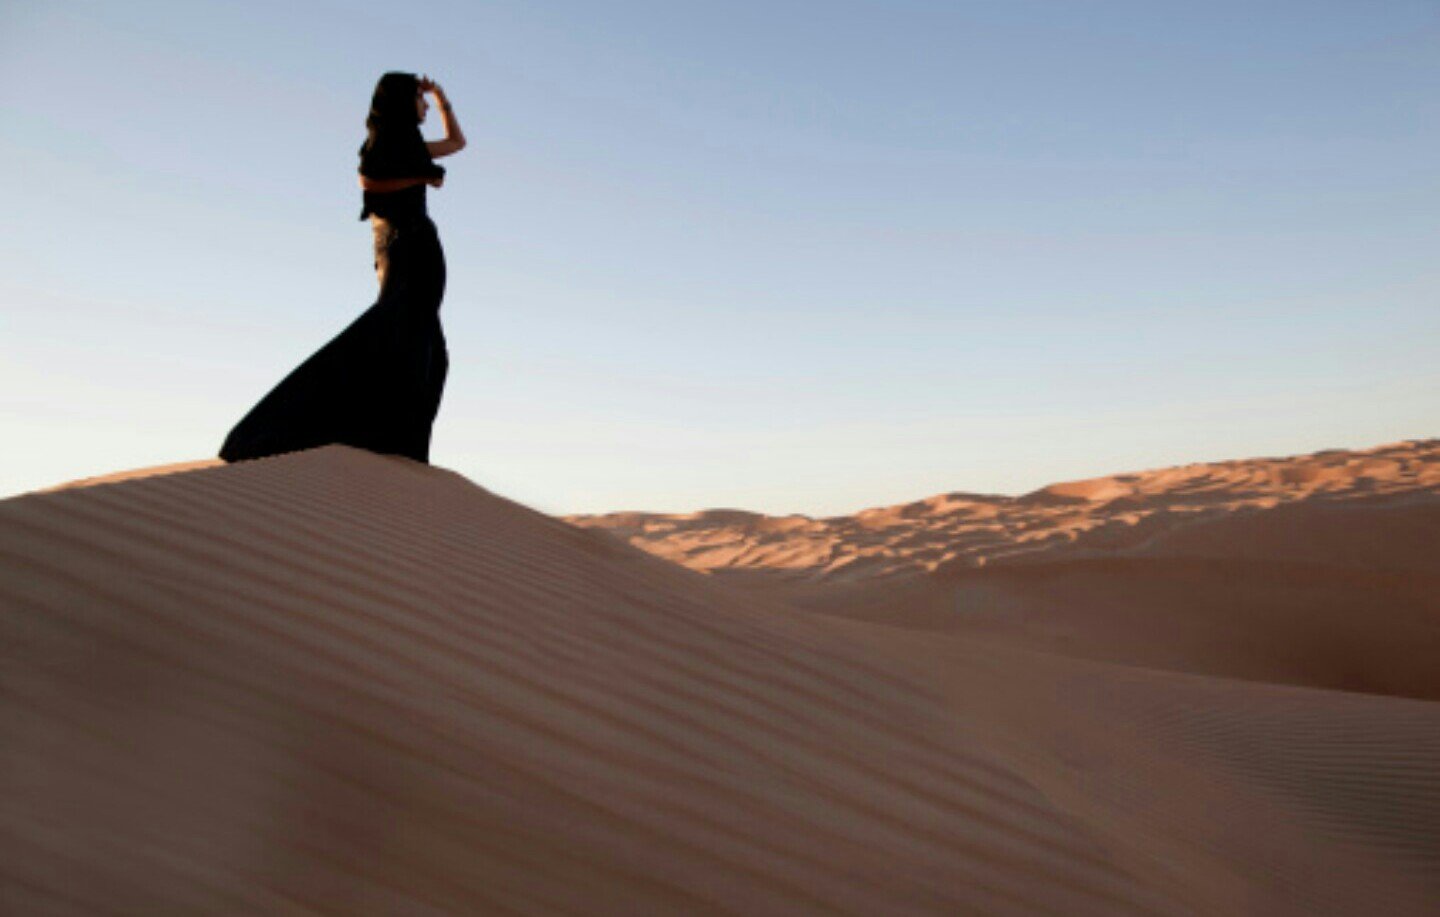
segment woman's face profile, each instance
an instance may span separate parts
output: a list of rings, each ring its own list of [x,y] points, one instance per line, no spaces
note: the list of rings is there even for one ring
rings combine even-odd
[[[417,117],[420,122],[424,122],[429,107],[425,98],[425,94],[423,90],[417,90],[416,101]]]

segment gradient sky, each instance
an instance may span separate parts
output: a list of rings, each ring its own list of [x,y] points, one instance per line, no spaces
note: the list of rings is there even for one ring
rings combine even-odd
[[[376,280],[354,172],[369,95],[383,70],[425,71],[446,87],[470,142],[430,201],[450,266],[444,317],[452,363],[431,458],[492,490],[551,513],[734,506],[773,512],[840,513],[955,490],[1019,493],[1055,481],[1197,461],[1357,447],[1440,434],[1440,5],[1433,1],[1041,2],[399,2],[2,2],[0,20],[0,496],[113,470],[213,457],[229,427],[290,370],[374,301]]]

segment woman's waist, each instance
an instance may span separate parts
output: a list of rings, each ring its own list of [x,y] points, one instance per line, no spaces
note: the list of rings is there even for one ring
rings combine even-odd
[[[372,228],[377,239],[388,238],[392,239],[404,235],[426,235],[438,237],[438,231],[433,221],[425,214],[383,215],[371,213],[370,217]]]

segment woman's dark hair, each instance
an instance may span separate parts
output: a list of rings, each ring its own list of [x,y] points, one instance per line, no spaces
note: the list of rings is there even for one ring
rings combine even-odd
[[[416,107],[416,98],[419,91],[419,83],[416,74],[392,71],[384,74],[377,83],[366,122],[369,142],[373,143],[378,133],[414,129],[418,130],[418,113]]]
[[[362,162],[361,171],[372,177],[443,176],[445,169],[433,162],[420,131],[416,100],[420,84],[414,73],[386,72],[377,83],[366,122],[367,136],[359,151]]]

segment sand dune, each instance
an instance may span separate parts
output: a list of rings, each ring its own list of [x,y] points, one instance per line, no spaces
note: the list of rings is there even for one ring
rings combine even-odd
[[[1399,443],[1362,451],[1328,451],[1309,455],[1200,464],[1056,484],[1019,497],[957,493],[940,495],[907,504],[863,510],[853,515],[814,519],[798,515],[775,517],[732,510],[681,514],[630,512],[566,517],[576,525],[605,529],[652,553],[702,571],[724,574],[755,573],[764,581],[859,582],[892,575],[1155,549],[1158,540],[1194,553],[1234,555],[1234,533],[1224,524],[1284,506],[1296,515],[1272,514],[1268,519],[1293,521],[1289,529],[1268,534],[1267,525],[1245,524],[1246,540],[1267,539],[1255,546],[1261,558],[1319,559],[1311,522],[1317,518],[1334,531],[1327,543],[1330,559],[1346,560],[1353,551],[1368,550],[1365,566],[1413,558],[1418,568],[1440,573],[1440,559],[1429,547],[1440,534],[1434,507],[1440,496],[1440,439]],[[1345,522],[1347,507],[1402,507],[1408,515],[1405,532],[1392,532],[1394,520],[1374,536]],[[1367,550],[1366,540],[1376,536],[1386,543]],[[1194,551],[1207,538],[1210,548]]]
[[[494,496],[452,472],[338,446],[234,465],[167,466],[0,501],[0,910],[7,913],[526,914],[1430,914],[1440,903],[1440,703],[1424,661],[1437,627],[1428,552],[1411,542],[1431,531],[1435,444],[1407,444],[1368,453],[1236,469],[1119,477],[1098,486],[1052,488],[1030,500],[954,495],[839,521],[721,512],[665,521],[637,514],[609,517],[613,528],[667,543],[711,576]],[[1368,636],[1377,663],[1360,680],[1273,653],[1233,659],[1260,632],[1307,641],[1312,606],[1329,621],[1368,601],[1367,623],[1331,635],[1341,646]],[[1295,518],[1222,532],[1155,522],[1154,537],[1085,542],[1108,512],[1236,524],[1309,499],[1357,510],[1321,542],[1294,544]],[[1233,602],[1206,602],[1243,567],[1258,571]],[[1125,588],[1178,616],[1125,614]],[[867,556],[836,564],[863,534]]]
[[[1359,452],[1328,451],[1307,456],[1202,464],[1053,485],[1018,498],[955,494],[824,519],[622,513],[571,518],[577,524],[609,531],[638,547],[790,605],[833,615],[1081,657],[1192,673],[1440,700],[1440,440],[1393,444]]]

